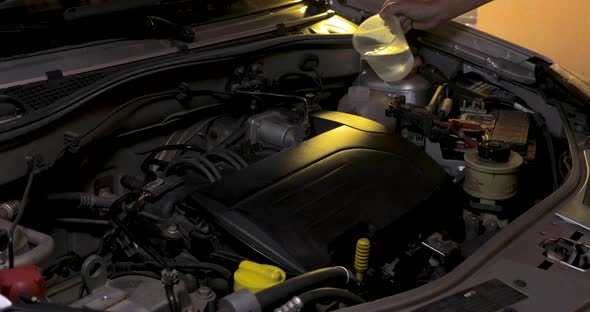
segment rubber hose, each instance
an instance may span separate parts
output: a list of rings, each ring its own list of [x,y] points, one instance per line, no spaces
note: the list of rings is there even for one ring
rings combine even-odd
[[[27,242],[34,246],[29,250],[17,255],[14,255],[13,263],[15,268],[34,264],[38,264],[47,259],[53,252],[55,248],[55,242],[52,237],[46,234],[27,228],[20,226],[15,227],[23,232],[27,240]],[[8,230],[11,227],[12,223],[6,220],[0,219],[0,228]]]
[[[195,157],[202,163],[208,168],[209,168],[214,175],[217,181],[218,180],[222,178],[221,174],[215,165],[202,155],[197,156],[199,157]]]
[[[227,149],[221,149],[220,151],[227,154],[228,156],[232,157],[236,160],[237,160],[240,165],[244,168],[248,166],[248,163],[240,156],[236,153],[231,150]]]
[[[316,270],[290,279],[284,282],[272,287],[256,293],[256,297],[262,310],[276,307],[290,298],[301,293],[323,286],[345,286],[351,279],[353,275],[349,270],[343,267],[333,267]]]
[[[110,208],[113,203],[115,202],[116,198],[98,196],[88,193],[79,193],[74,192],[70,193],[63,193],[51,194],[47,196],[47,200],[58,201],[62,201],[73,202],[74,205],[79,207],[92,208],[94,207],[99,208]]]
[[[140,190],[143,186],[144,184],[142,180],[134,176],[130,175],[125,175],[121,177],[120,182],[122,186],[131,191]]]
[[[170,311],[173,312],[180,312],[180,307],[176,298],[173,287],[173,284],[168,281],[164,282],[164,286]]]
[[[298,296],[302,302],[304,306],[319,300],[326,299],[334,299],[337,301],[353,305],[365,303],[365,301],[361,297],[346,290],[342,289],[334,288],[328,288],[321,288],[312,290],[302,294]]]
[[[171,162],[168,167],[166,171],[166,175],[171,175],[176,168],[180,166],[187,165],[193,168],[199,170],[196,172],[200,172],[212,183],[216,181],[215,177],[211,173],[207,168],[205,168],[203,164],[194,159],[186,158],[188,159],[181,159],[174,161]]]
[[[150,212],[161,218],[166,219],[171,218],[175,211],[177,203],[181,201],[187,197],[192,193],[190,188],[181,187],[174,190],[164,195],[158,202],[157,210]]]
[[[229,155],[216,151],[210,151],[212,152],[208,152],[203,156],[206,157],[215,156],[222,159],[231,165],[236,169],[239,170],[243,168],[243,166],[234,158]]]

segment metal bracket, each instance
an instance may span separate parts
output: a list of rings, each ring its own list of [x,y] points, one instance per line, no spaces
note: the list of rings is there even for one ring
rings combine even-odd
[[[107,275],[107,267],[105,262],[103,258],[97,255],[90,255],[84,262],[81,267],[81,273],[82,279],[89,293],[91,293],[96,289],[105,286],[108,280]]]

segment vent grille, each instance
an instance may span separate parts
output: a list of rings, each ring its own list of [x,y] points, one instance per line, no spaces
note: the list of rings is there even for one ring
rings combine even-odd
[[[71,77],[66,77],[56,81],[46,81],[20,86],[8,88],[0,91],[0,94],[7,95],[19,100],[32,110],[38,110],[49,106],[57,101],[66,97],[74,93],[79,90],[91,85],[104,78],[106,75],[102,73],[90,73]]]

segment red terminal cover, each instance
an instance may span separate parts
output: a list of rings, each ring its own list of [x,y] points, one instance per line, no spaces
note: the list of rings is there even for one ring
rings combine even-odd
[[[12,302],[14,303],[18,302],[21,295],[27,295],[39,297],[43,297],[45,294],[44,280],[42,276],[35,265],[31,265],[29,266],[21,267],[10,269],[6,269],[0,270],[0,293],[6,297]]]

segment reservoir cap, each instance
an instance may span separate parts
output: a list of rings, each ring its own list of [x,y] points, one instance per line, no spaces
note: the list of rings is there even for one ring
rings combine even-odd
[[[503,142],[497,141],[485,141],[480,144],[478,148],[478,156],[484,159],[497,162],[503,163],[508,162],[511,154],[511,151],[508,145]]]
[[[234,274],[234,291],[238,291],[242,289],[247,289],[254,293],[261,291],[283,282],[286,278],[286,273],[280,268],[270,265],[256,263],[251,261],[246,260],[241,262],[238,269]]]

